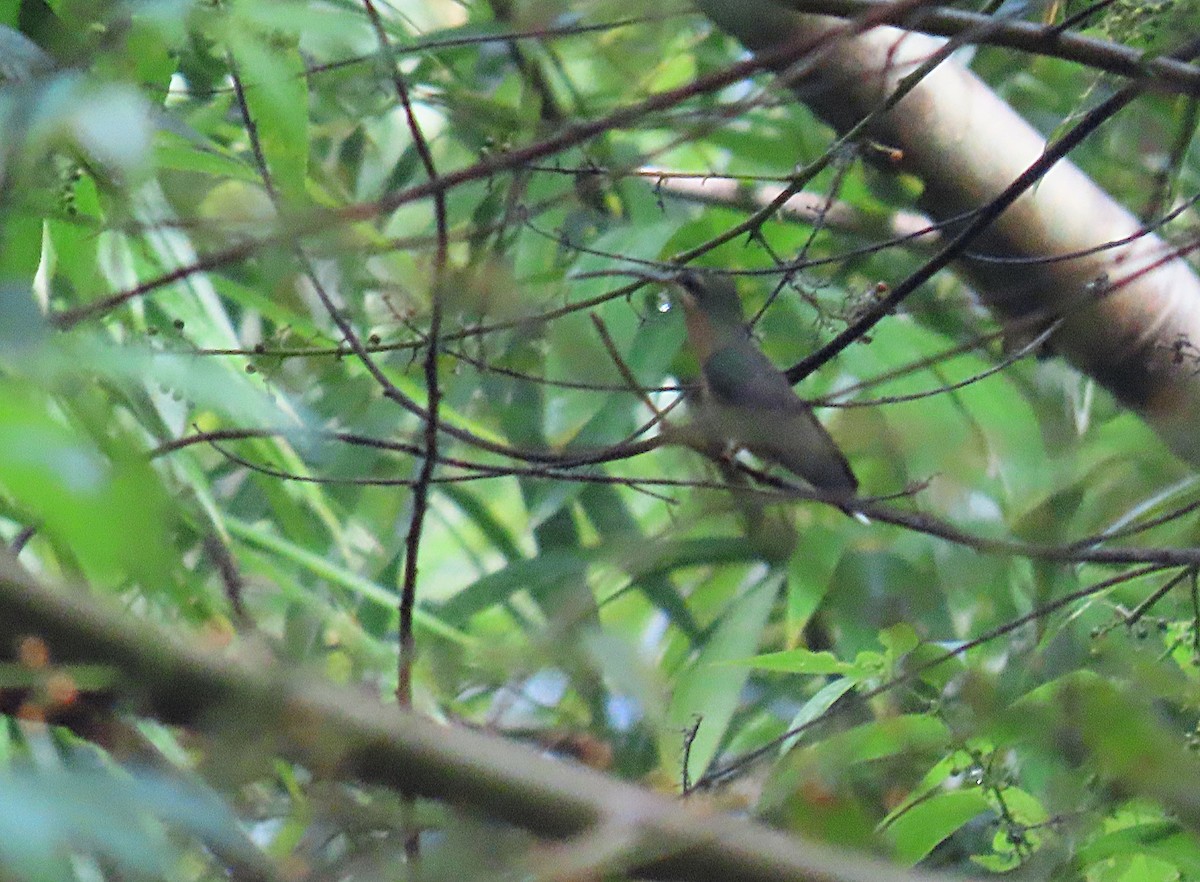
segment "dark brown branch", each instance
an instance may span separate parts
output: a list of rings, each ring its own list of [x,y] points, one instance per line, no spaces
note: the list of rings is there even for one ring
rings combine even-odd
[[[403,708],[412,705],[412,674],[415,651],[413,617],[416,601],[419,550],[430,490],[438,453],[441,388],[438,373],[438,361],[442,316],[442,287],[445,283],[448,251],[448,230],[445,191],[438,191],[432,196],[437,242],[431,291],[431,311],[423,370],[427,396],[427,414],[424,421],[424,447],[421,464],[413,489],[412,513],[405,541],[405,555],[399,607],[399,642],[397,698]],[[372,0],[362,0],[382,53],[389,63],[394,89],[401,104],[414,145],[428,180],[437,181],[438,174],[428,142],[416,119],[407,84],[401,74],[382,20]],[[417,834],[406,834],[406,852],[411,859],[417,855]]]
[[[1128,546],[1095,547],[1110,537],[1102,534],[1073,542],[1049,545],[986,537],[971,533],[937,517],[919,512],[905,511],[885,504],[888,497],[857,499],[855,508],[874,521],[909,529],[984,553],[1066,563],[1091,563],[1103,565],[1155,564],[1161,566],[1200,566],[1200,548],[1163,548]],[[636,484],[641,487],[683,487],[755,493],[774,502],[818,501],[836,506],[845,501],[813,490],[791,485],[760,470],[735,462],[736,467],[758,483],[759,487],[733,486],[720,482],[664,478],[625,478],[617,476],[573,473],[551,468],[516,472],[530,477],[551,480],[569,480],[592,483]],[[627,455],[639,455],[673,441],[660,435],[611,450],[609,458],[618,450]],[[259,437],[285,433],[272,430],[227,430],[218,434],[226,440],[241,437]],[[385,449],[398,443],[341,433],[332,437],[344,440],[359,438],[373,446]],[[344,479],[346,483],[404,484],[406,479]],[[172,443],[174,450],[189,444],[210,441],[207,435],[195,435]],[[278,477],[319,482],[337,483],[339,479],[323,479],[274,473]],[[496,468],[496,474],[512,474],[514,470]],[[467,480],[494,476],[482,474],[463,478]],[[597,454],[591,461],[609,461]],[[266,470],[238,460],[249,467]]]

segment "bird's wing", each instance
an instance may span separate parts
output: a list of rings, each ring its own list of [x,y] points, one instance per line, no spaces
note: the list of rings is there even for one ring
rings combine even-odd
[[[771,411],[801,409],[807,409],[784,376],[767,357],[748,340],[744,342],[726,346],[713,354],[703,365],[705,381],[715,402],[732,407]]]
[[[816,487],[848,494],[856,492],[858,482],[846,459],[830,435],[805,402],[796,395],[786,378],[750,340],[719,349],[704,363],[704,375],[713,405],[707,416],[719,436],[737,442],[765,461],[781,465]]]

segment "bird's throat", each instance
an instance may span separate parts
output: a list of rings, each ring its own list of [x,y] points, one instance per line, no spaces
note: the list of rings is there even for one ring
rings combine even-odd
[[[711,356],[716,348],[717,342],[715,330],[708,316],[697,307],[692,306],[685,308],[685,324],[689,342],[699,363],[703,365]]]

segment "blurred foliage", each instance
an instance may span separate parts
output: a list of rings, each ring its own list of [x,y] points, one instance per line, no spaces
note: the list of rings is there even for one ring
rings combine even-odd
[[[781,180],[825,153],[834,135],[764,77],[691,99],[505,173],[482,176],[448,189],[449,266],[439,281],[430,200],[379,204],[427,179],[393,80],[402,76],[440,176],[499,156],[737,61],[743,50],[684,7],[624,3],[375,1],[391,46],[382,52],[364,3],[343,0],[2,0],[0,33],[0,535],[38,575],[75,584],[213,645],[278,660],[392,700],[404,542],[419,459],[333,433],[421,445],[421,420],[384,397],[320,303],[318,284],[370,346],[389,381],[420,403],[433,293],[442,292],[441,419],[492,448],[444,436],[420,556],[415,704],[421,711],[490,728],[672,792],[801,725],[827,721],[776,744],[715,798],[805,835],[936,867],[1112,882],[1200,878],[1200,637],[1194,579],[1139,607],[1173,572],[1118,583],[1013,629],[1004,626],[1042,605],[1115,575],[1113,569],[988,555],[804,501],[760,507],[717,485],[723,472],[692,451],[673,447],[570,472],[498,454],[497,445],[579,454],[628,439],[696,377],[678,312],[653,285],[573,312],[558,310],[614,291],[617,281],[579,274],[665,260],[717,236],[745,215],[678,199],[639,167]],[[405,810],[396,796],[319,779],[273,758],[270,734],[226,728],[210,740],[126,716],[130,739],[62,713],[93,694],[62,648],[0,666],[6,723],[0,733],[0,877],[23,880],[121,878],[217,879],[268,858],[290,879],[401,874]],[[869,404],[969,380],[1007,355],[995,340],[838,399],[855,406],[822,411],[870,495],[923,488],[907,502],[980,534],[1062,543],[1169,511],[1195,496],[1194,481],[1140,422],[1058,361],[1024,359],[977,383],[902,404]],[[923,259],[918,248],[873,249],[875,230],[775,220],[706,254],[703,264],[750,272],[801,256],[816,261],[770,298],[776,275],[738,282],[765,351],[780,366],[794,363]],[[1154,96],[1141,101],[1080,150],[1077,160],[1133,211],[1194,196],[1200,172],[1187,101]],[[940,277],[906,308],[799,388],[808,398],[829,395],[994,331],[994,322],[952,277]],[[1064,62],[991,49],[975,54],[975,68],[1046,132],[1077,111],[1102,78]],[[530,842],[434,804],[419,812],[429,876],[512,870]],[[911,207],[912,186],[896,186],[849,148],[807,187],[878,219]],[[1200,25],[1194,3],[1116,4],[1085,22],[1096,34],[1153,47],[1164,15],[1175,33]],[[1150,546],[1196,546],[1198,516],[1189,513],[1137,538]],[[66,324],[61,317],[124,292],[130,296]],[[600,318],[625,366],[617,366],[588,315]],[[212,432],[211,442],[163,448],[188,434]],[[1039,10],[1061,20],[1078,4]]]

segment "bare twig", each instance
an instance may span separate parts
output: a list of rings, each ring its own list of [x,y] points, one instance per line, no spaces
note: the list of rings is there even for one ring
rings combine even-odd
[[[415,648],[413,640],[412,620],[417,588],[417,564],[431,481],[437,461],[441,389],[438,374],[438,362],[442,315],[442,291],[446,278],[448,246],[448,229],[444,189],[432,193],[437,241],[432,284],[431,310],[424,365],[427,400],[424,418],[424,452],[417,479],[413,486],[412,514],[405,542],[405,557],[399,611],[399,649],[397,698],[402,706],[409,707],[412,701],[412,672]],[[429,181],[437,181],[438,174],[429,145],[415,116],[407,85],[399,70],[391,42],[373,0],[362,0],[384,57],[387,61],[396,94],[403,108],[413,143]],[[405,847],[412,858],[417,847],[411,836]]]

